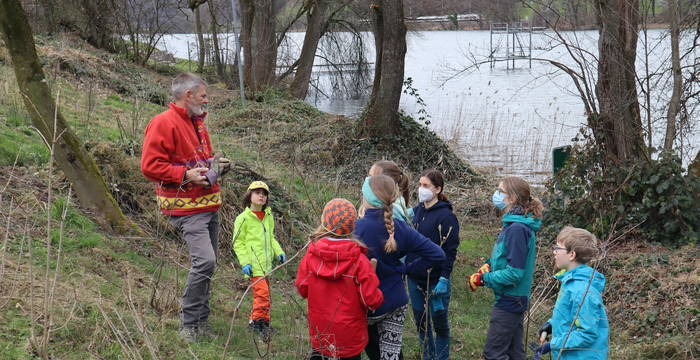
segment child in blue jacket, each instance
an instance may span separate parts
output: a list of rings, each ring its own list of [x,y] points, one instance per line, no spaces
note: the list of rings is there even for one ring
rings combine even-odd
[[[606,281],[604,276],[586,264],[597,255],[596,237],[584,229],[565,227],[558,235],[553,250],[556,268],[563,270],[554,277],[562,283],[552,318],[540,328],[541,340],[547,335],[552,335],[551,341],[539,347],[536,353],[545,354],[551,351],[553,359],[568,360],[603,360],[608,358],[608,345],[609,327],[606,310],[602,297]]]
[[[446,260],[432,266],[414,266],[408,274],[408,287],[414,316],[422,349],[424,360],[446,360],[450,358],[450,344],[451,340],[448,313],[451,294],[451,275],[459,245],[459,224],[457,218],[452,210],[452,205],[444,194],[444,177],[440,171],[432,169],[423,173],[419,180],[418,196],[420,204],[413,208],[413,227],[420,233],[442,248],[446,255]],[[406,262],[410,264],[420,259],[416,254],[408,254]]]
[[[426,262],[432,265],[444,261],[446,255],[439,246],[413,229],[403,221],[393,219],[393,204],[398,194],[397,187],[393,179],[385,175],[379,175],[366,178],[362,188],[363,204],[366,210],[364,217],[356,223],[355,236],[369,248],[368,257],[377,259],[376,273],[380,281],[380,289],[384,295],[384,302],[382,306],[368,314],[369,332],[369,343],[365,350],[370,360],[401,359],[402,338],[408,302],[404,277],[407,272],[411,271],[412,264],[405,265],[399,260],[410,253],[418,254]]]
[[[494,205],[506,214],[502,218],[503,228],[498,237],[489,260],[474,274],[469,279],[469,286],[473,292],[480,286],[485,286],[493,290],[496,300],[493,310],[483,355],[486,360],[508,359],[513,360],[526,360],[526,355],[523,337],[523,326],[524,314],[528,308],[537,254],[536,234],[541,227],[541,219],[544,205],[537,199],[532,197],[529,184],[518,177],[507,177],[502,180],[492,198]]]

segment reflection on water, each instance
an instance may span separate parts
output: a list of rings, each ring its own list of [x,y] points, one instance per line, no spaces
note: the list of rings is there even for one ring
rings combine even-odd
[[[551,173],[551,150],[555,147],[568,144],[586,122],[583,105],[569,78],[549,65],[534,60],[530,69],[527,60],[516,61],[516,69],[507,70],[504,63],[497,63],[493,70],[486,64],[451,80],[445,81],[467,64],[467,58],[485,58],[489,48],[489,31],[436,31],[432,32],[412,32],[408,33],[405,76],[413,78],[413,84],[426,104],[431,123],[429,127],[449,142],[459,154],[473,164],[494,169],[498,174],[521,176],[535,183],[543,183]],[[306,100],[323,111],[357,117],[368,99],[330,99],[312,91]],[[569,65],[575,65],[563,48],[550,40],[551,34],[533,35],[533,57],[553,59]],[[563,33],[566,37],[578,39],[580,46],[593,54],[597,53],[597,31]],[[661,41],[650,56],[650,68],[664,71],[668,57],[668,41]],[[183,35],[172,35],[164,39],[170,51],[182,58]],[[420,110],[415,98],[404,94],[401,100],[401,109],[415,115]],[[303,41],[303,33],[288,34],[291,55],[297,53]],[[653,100],[659,102],[654,114],[655,118],[663,118],[666,98],[662,90]],[[649,38],[656,42],[665,36],[664,30],[649,31]],[[333,93],[324,88],[324,74],[316,73],[317,85],[327,94]],[[697,144],[700,137],[695,133],[690,133],[688,142]],[[374,49],[367,50],[367,59],[374,60]],[[371,35],[367,34],[367,46],[373,46]],[[638,56],[637,68],[642,69],[642,56]],[[660,141],[663,136],[657,135],[655,139]],[[660,125],[658,131],[664,131]]]

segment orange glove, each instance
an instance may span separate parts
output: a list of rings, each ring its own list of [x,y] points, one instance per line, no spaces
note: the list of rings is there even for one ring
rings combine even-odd
[[[469,286],[472,292],[477,290],[478,287],[483,286],[484,286],[484,283],[482,278],[482,274],[478,273],[477,273],[470,275],[469,282]]]
[[[482,275],[491,271],[491,268],[489,264],[484,264],[479,268],[478,273]]]

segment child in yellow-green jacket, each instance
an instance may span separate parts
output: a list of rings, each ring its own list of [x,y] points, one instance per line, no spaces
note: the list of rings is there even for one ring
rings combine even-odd
[[[236,218],[234,225],[233,248],[241,266],[245,277],[251,279],[254,299],[249,325],[252,330],[268,338],[270,334],[270,314],[271,302],[269,281],[266,277],[272,269],[275,261],[280,264],[286,262],[286,256],[274,235],[274,220],[271,209],[268,205],[269,186],[261,181],[254,181],[249,186],[244,199],[245,210]]]

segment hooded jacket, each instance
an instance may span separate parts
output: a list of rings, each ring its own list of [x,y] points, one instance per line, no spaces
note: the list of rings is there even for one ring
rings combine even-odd
[[[408,276],[418,284],[423,287],[427,286],[429,281],[431,286],[437,284],[439,277],[450,278],[459,245],[459,224],[457,219],[452,210],[452,203],[445,201],[439,201],[427,209],[423,202],[413,208],[413,225],[414,229],[442,248],[447,258],[443,261],[435,264],[430,272],[430,279],[428,279],[428,270],[430,267],[424,262],[411,268]],[[409,254],[405,261],[410,264],[421,259],[417,254]]]
[[[171,102],[170,109],[153,118],[146,129],[142,153],[141,166],[143,175],[156,184],[157,201],[163,214],[174,216],[183,216],[218,211],[222,204],[219,184],[215,182],[216,172],[212,169],[213,153],[209,134],[204,123],[206,112],[202,117],[190,118],[186,109],[180,108]],[[208,187],[190,184],[182,184],[187,170],[196,167],[206,167],[210,169],[206,174],[211,183]]]
[[[496,298],[495,306],[502,310],[514,313],[521,313],[527,310],[534,274],[537,253],[536,234],[541,227],[541,220],[531,216],[524,216],[521,208],[515,208],[502,218],[503,228],[498,237],[493,249],[491,257],[487,262],[491,267],[491,272],[484,274],[483,279],[485,286],[492,289]]]
[[[367,249],[359,246],[354,240],[322,239],[311,243],[308,250],[299,267],[296,282],[296,286],[301,296],[308,299],[308,313],[309,331],[313,349],[326,357],[341,358],[358,356],[368,344],[367,311],[376,309],[381,305],[384,299],[379,287],[379,281],[366,256]]]
[[[554,277],[562,283],[550,323],[552,327],[552,338],[550,343],[553,358],[565,360],[600,360],[607,359],[608,353],[608,345],[609,327],[607,315],[602,296],[606,281],[604,275],[584,264],[568,272],[562,271]]]
[[[384,247],[389,236],[384,220],[384,213],[382,209],[367,209],[364,217],[357,222],[355,232],[356,237],[364,242],[369,249],[368,257],[378,259],[376,273],[380,281],[380,287],[385,297],[383,306],[369,314],[373,317],[383,315],[407,304],[408,300],[404,275],[412,271],[413,266],[416,266],[419,262],[407,265],[403,264],[400,259],[407,255],[412,253],[422,258],[428,266],[445,261],[445,255],[443,250],[427,238],[416,231],[403,221],[394,219],[394,235],[398,250],[389,254],[384,251]]]
[[[233,248],[241,266],[252,265],[253,271],[253,277],[265,276],[270,272],[273,266],[273,261],[280,255],[285,254],[275,237],[274,232],[274,220],[271,208],[266,206],[264,219],[261,221],[248,206],[235,220],[233,232]]]

